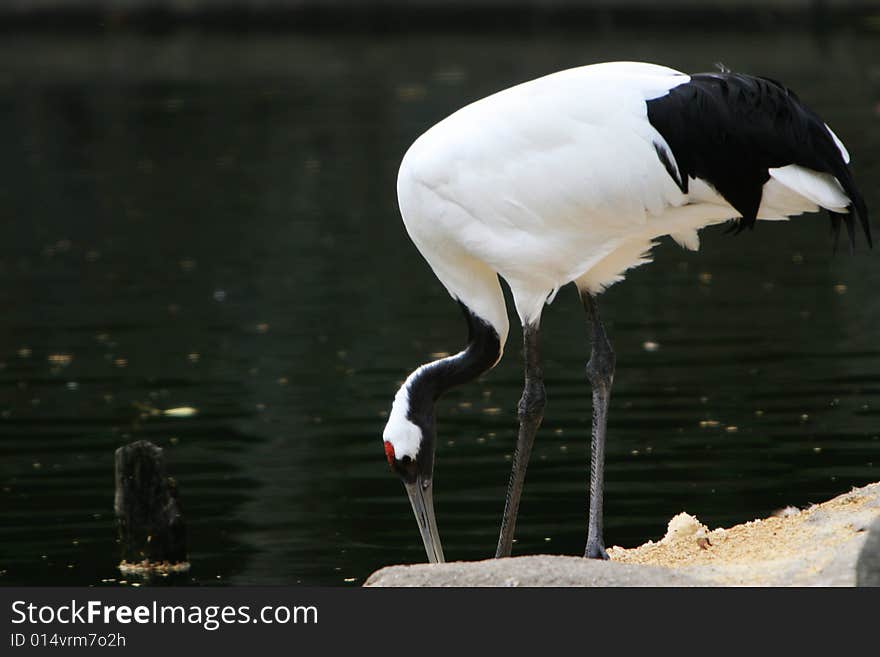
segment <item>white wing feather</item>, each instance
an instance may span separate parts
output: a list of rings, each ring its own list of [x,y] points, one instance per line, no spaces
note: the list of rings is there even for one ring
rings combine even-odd
[[[835,177],[826,173],[822,173],[796,165],[789,165],[784,167],[768,169],[769,173],[773,179],[821,207],[837,212],[845,212],[850,200]]]

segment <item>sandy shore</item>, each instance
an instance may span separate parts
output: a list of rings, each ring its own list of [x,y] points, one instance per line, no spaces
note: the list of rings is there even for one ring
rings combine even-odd
[[[856,584],[856,564],[872,524],[880,521],[880,487],[879,482],[846,493],[826,502],[803,509],[789,507],[772,516],[727,528],[710,529],[684,511],[671,519],[665,537],[630,549],[615,547],[609,549],[611,562],[599,562],[575,557],[540,555],[497,560],[387,567],[375,572],[364,586],[719,586],[731,585],[760,586],[852,586]]]

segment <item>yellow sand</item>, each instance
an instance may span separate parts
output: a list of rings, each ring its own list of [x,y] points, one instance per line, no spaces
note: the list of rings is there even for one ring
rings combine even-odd
[[[822,555],[835,555],[843,544],[864,536],[868,520],[880,514],[877,502],[880,483],[876,483],[802,510],[789,507],[768,518],[752,521],[725,529],[710,530],[691,515],[682,512],[670,521],[667,533],[659,542],[650,541],[638,547],[629,549],[616,546],[607,550],[613,561],[634,564],[647,564],[667,567],[703,570],[702,565],[716,573],[719,580],[749,584],[761,584],[764,567],[779,567],[779,563],[796,560],[812,562],[811,571],[817,571],[828,563]]]

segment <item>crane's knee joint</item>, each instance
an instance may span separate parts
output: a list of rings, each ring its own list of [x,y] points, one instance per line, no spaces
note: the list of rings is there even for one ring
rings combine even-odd
[[[540,419],[542,418],[546,399],[544,386],[542,381],[528,381],[523,391],[523,394],[518,405],[518,416],[521,421]]]
[[[586,374],[588,379],[593,386],[601,385],[610,386],[612,382],[615,370],[616,358],[613,351],[609,346],[604,349],[594,351],[586,367]]]

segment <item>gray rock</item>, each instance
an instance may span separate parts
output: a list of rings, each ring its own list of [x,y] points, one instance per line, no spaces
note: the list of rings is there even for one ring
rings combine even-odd
[[[365,586],[425,586],[444,587],[489,586],[532,587],[539,586],[562,587],[632,587],[701,586],[707,584],[669,568],[633,565],[568,556],[536,555],[474,562],[461,562],[390,566],[376,572],[366,581]]]
[[[856,567],[856,585],[860,587],[880,587],[880,516],[874,522],[859,555]]]

